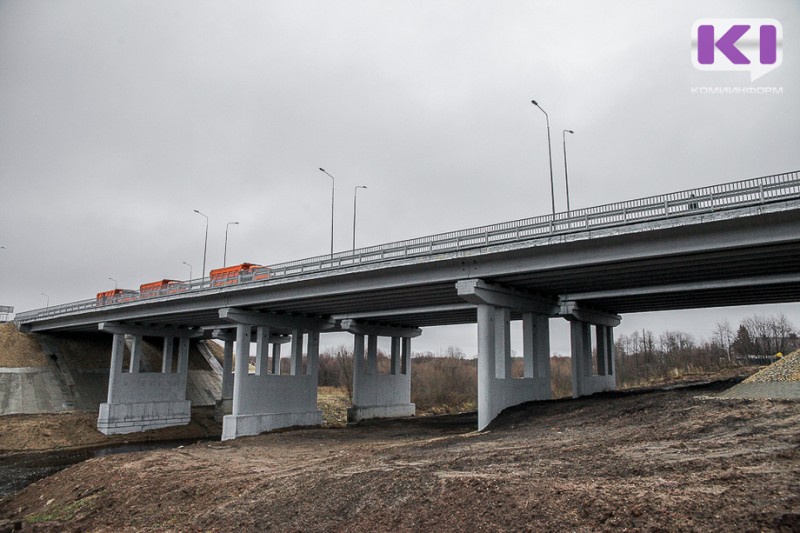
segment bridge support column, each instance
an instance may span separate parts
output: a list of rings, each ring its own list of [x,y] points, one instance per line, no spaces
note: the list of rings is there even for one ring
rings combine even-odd
[[[223,358],[221,382],[221,390],[220,397],[216,402],[214,419],[219,422],[222,422],[224,416],[232,414],[233,382],[234,377],[233,370],[233,353],[235,337],[235,333],[230,330],[214,330],[212,334],[213,338],[223,341]]]
[[[510,309],[481,304],[478,308],[478,429],[483,430],[505,408],[530,401],[552,399],[549,356],[549,316],[530,313],[524,314],[523,323],[523,361],[524,375],[520,378],[512,378],[512,363],[510,343]]]
[[[317,407],[317,396],[319,341],[320,332],[327,323],[321,320],[251,312],[227,308],[220,311],[220,317],[236,323],[235,368],[233,386],[232,413],[224,417],[222,440],[227,440],[242,436],[253,435],[284,427],[322,425],[322,413]],[[279,370],[280,350],[274,348],[290,338],[284,334],[291,332],[290,375],[280,375]],[[252,341],[256,341],[256,362],[254,371],[249,371],[250,351]],[[268,365],[270,344],[273,346],[273,365]],[[304,369],[302,362],[304,344],[306,348],[306,364]]]
[[[353,423],[368,419],[413,416],[415,412],[415,406],[411,401],[411,338],[421,335],[419,328],[402,328],[361,323],[351,320],[343,320],[341,328],[354,334],[353,387],[353,406],[348,411],[348,421]],[[391,337],[391,350],[389,370],[388,374],[379,374],[378,367],[377,342],[379,336]],[[365,337],[367,341],[365,354]]]
[[[572,383],[573,397],[587,396],[598,392],[616,389],[616,376],[614,356],[614,343],[613,328],[620,323],[620,316],[581,308],[573,302],[567,302],[562,307],[562,314],[571,324],[572,368]],[[595,329],[595,354],[592,348],[592,325]]]
[[[552,399],[549,354],[549,317],[557,313],[558,307],[552,299],[544,298],[489,284],[481,280],[465,280],[457,283],[458,295],[477,306],[478,336],[478,429],[483,430],[505,408],[529,401]],[[523,323],[523,377],[513,379],[510,340],[511,310],[522,313]]]
[[[190,338],[201,335],[195,331],[163,328],[149,328],[102,323],[99,329],[113,334],[111,361],[107,402],[100,405],[97,428],[106,435],[136,432],[171,426],[188,424],[191,416],[191,402],[186,399],[186,389]],[[162,372],[140,372],[140,360],[143,335],[164,338]],[[125,344],[125,335],[132,335],[130,364],[127,372],[122,368]],[[173,372],[172,365],[174,338],[178,338],[177,370]]]
[[[233,349],[234,345],[233,341],[225,341],[223,349],[223,371],[221,387],[221,399],[223,407],[226,413],[231,410],[225,408],[226,404],[232,409],[233,387],[233,381],[234,377],[233,372]]]

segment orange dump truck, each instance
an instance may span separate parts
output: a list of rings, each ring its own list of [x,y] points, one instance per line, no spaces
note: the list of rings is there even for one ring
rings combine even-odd
[[[255,264],[247,263],[243,263],[238,265],[211,270],[210,275],[211,287],[220,287],[242,283],[264,280],[269,278],[269,268]]]
[[[114,289],[97,293],[96,300],[96,305],[100,306],[102,305],[132,301],[138,294],[134,291],[123,289]]]
[[[140,286],[140,293],[142,297],[154,296],[170,294],[174,294],[186,289],[183,282],[176,280],[164,279],[154,282],[147,283]]]

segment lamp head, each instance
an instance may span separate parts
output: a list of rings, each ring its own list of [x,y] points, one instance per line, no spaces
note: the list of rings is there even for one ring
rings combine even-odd
[[[566,132],[572,134],[574,134],[574,131],[572,130],[563,130]]]
[[[537,102],[535,100],[531,100],[531,103],[536,106],[538,107],[539,106]]]

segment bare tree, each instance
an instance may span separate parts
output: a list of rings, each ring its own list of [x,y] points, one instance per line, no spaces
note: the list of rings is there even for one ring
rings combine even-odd
[[[770,356],[780,352],[786,352],[790,347],[790,342],[795,335],[794,326],[783,313],[773,316],[756,315],[743,319],[738,330],[735,345],[737,353],[744,355],[755,355]]]
[[[444,356],[456,359],[464,359],[466,355],[460,347],[456,345],[451,345],[447,347]]]
[[[349,396],[352,397],[353,390],[353,351],[344,345],[341,345],[335,349],[335,356],[339,366],[342,378],[342,384],[347,390]]]
[[[733,332],[730,324],[726,319],[721,322],[717,322],[713,334],[713,344],[719,347],[723,351],[727,358],[729,364],[732,363],[732,352],[731,348],[734,340]]]

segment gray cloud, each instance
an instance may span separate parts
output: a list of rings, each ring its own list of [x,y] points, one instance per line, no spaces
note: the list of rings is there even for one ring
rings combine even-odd
[[[210,217],[209,266],[220,266],[226,221],[240,221],[230,232],[229,261],[270,263],[326,253],[329,245],[330,181],[316,169],[322,165],[337,178],[336,248],[350,247],[353,186],[368,185],[359,195],[359,244],[368,245],[550,212],[550,197],[544,116],[528,102],[535,97],[552,116],[557,206],[564,208],[561,129],[575,129],[569,141],[571,206],[583,207],[799,168],[798,40],[788,37],[798,30],[800,6],[787,1],[678,3],[608,2],[212,2],[38,1],[13,0],[0,3],[0,245],[0,302],[22,310],[42,306],[47,292],[53,304],[91,297],[117,279],[128,288],[154,279],[187,277],[183,260],[201,268],[204,220],[191,211],[198,208]],[[697,72],[690,62],[690,29],[696,18],[709,17],[776,17],[786,33],[783,65],[755,83],[784,88],[783,96],[692,95],[694,85],[749,85],[747,74]],[[717,316],[743,316],[751,309],[626,317],[622,327],[672,328],[680,323],[710,332]],[[434,350],[451,343],[474,347],[471,327],[427,332],[416,346]],[[799,324],[798,306],[776,306],[784,311]]]

